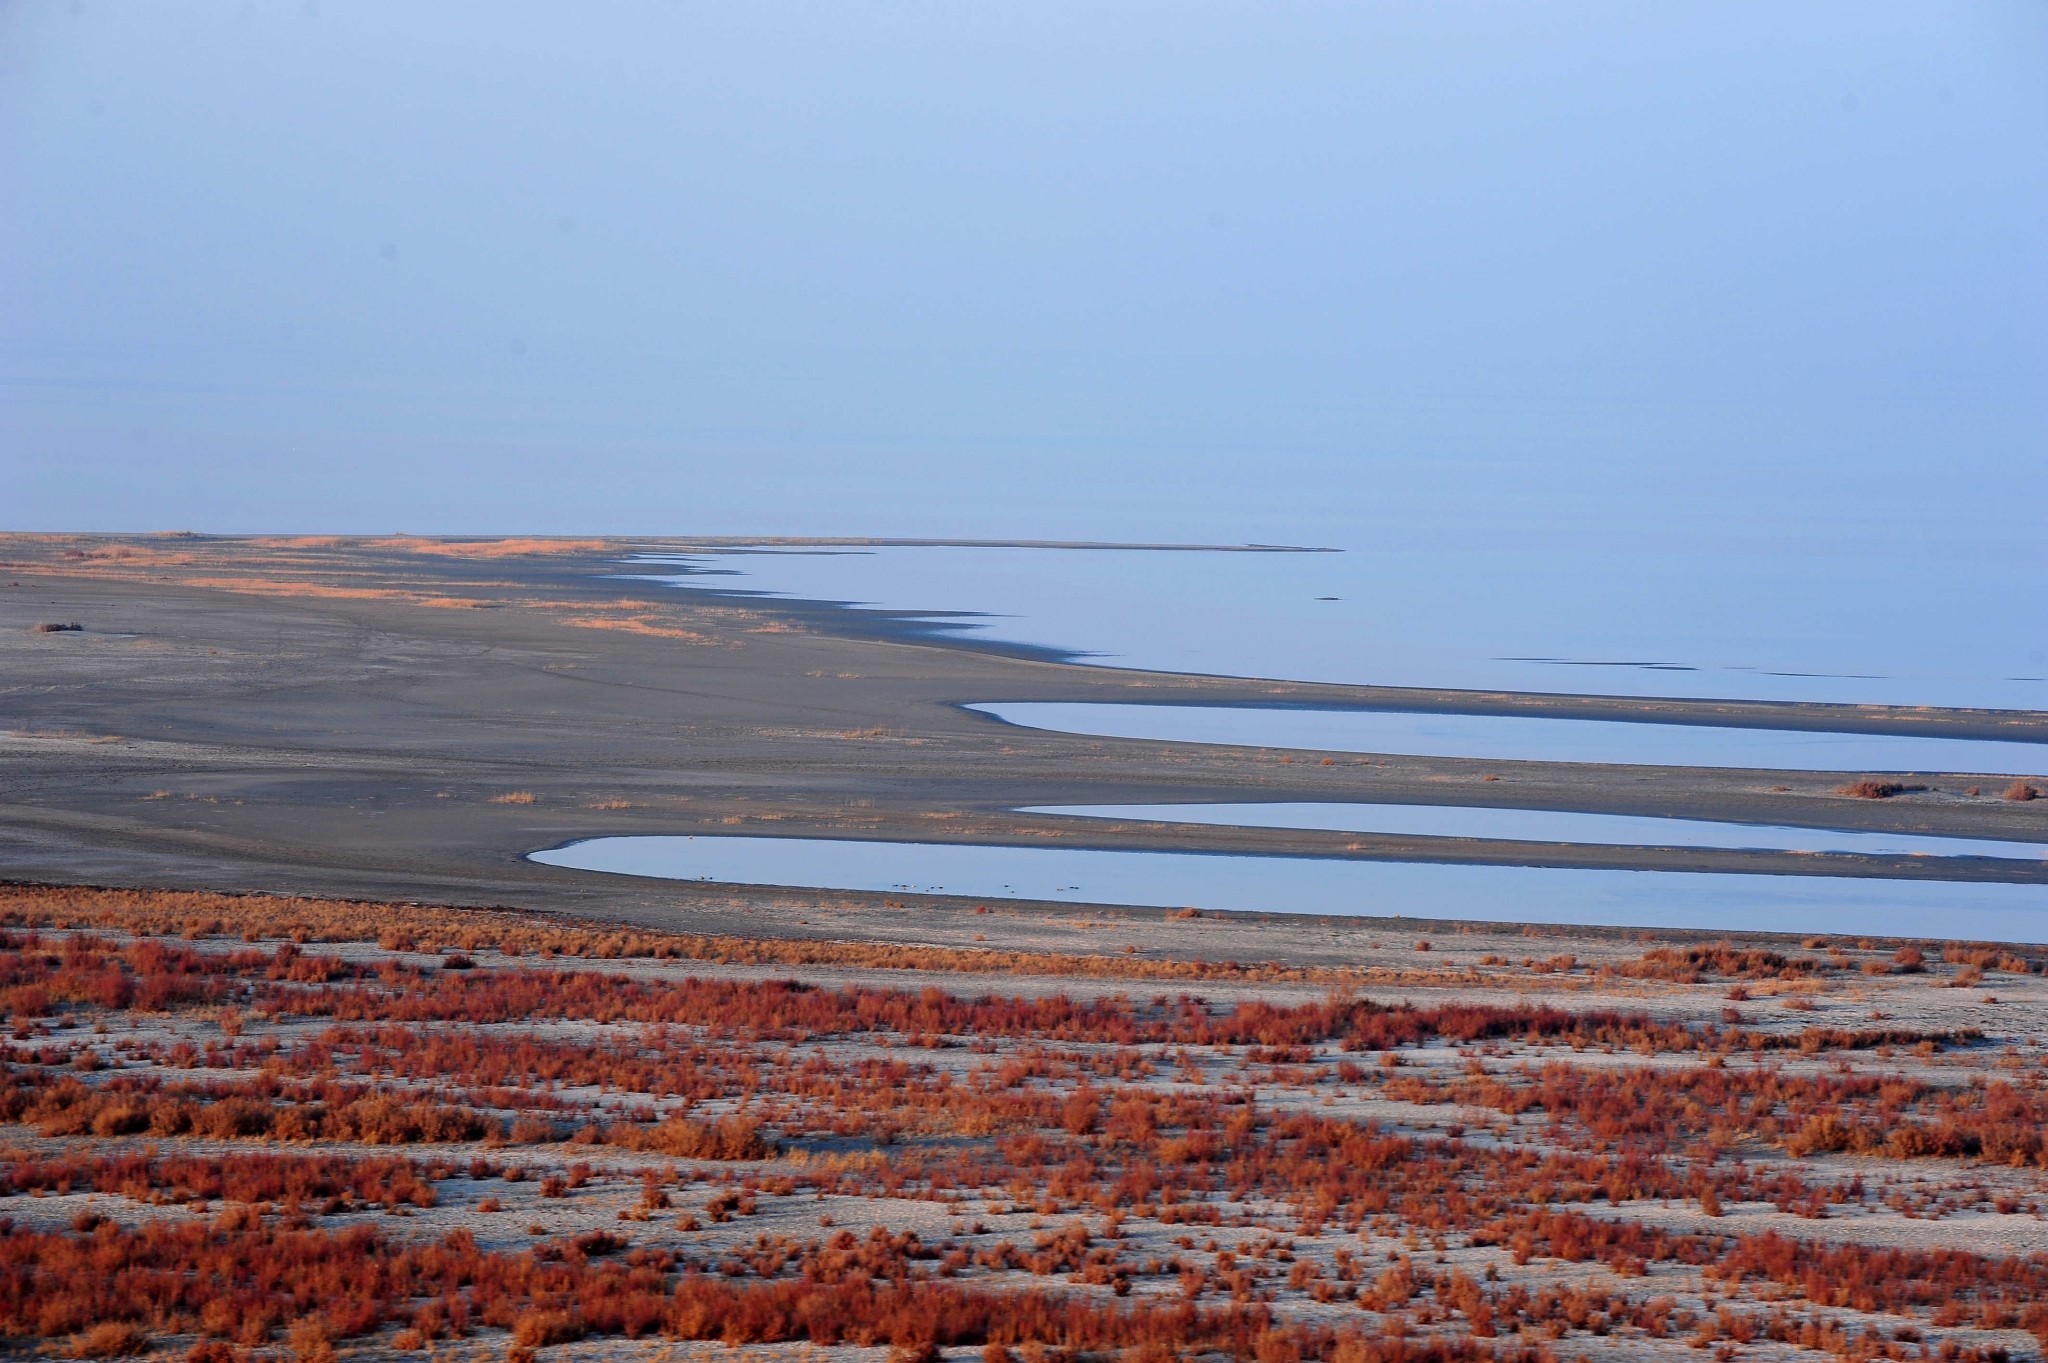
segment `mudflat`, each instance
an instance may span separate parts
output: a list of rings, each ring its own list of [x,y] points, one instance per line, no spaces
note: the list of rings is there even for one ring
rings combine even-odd
[[[1374,920],[1219,919],[1192,936],[1141,910],[1079,914],[1071,904],[976,916],[964,901],[697,886],[540,867],[524,855],[571,839],[614,834],[714,832],[1174,850],[1202,849],[1516,864],[1813,874],[1812,859],[1785,852],[1555,845],[1072,820],[1009,813],[1013,806],[1201,799],[1417,801],[2048,840],[2048,802],[2000,799],[2011,778],[1932,772],[1888,800],[1840,794],[1860,773],[1783,773],[1319,753],[1075,737],[1003,726],[957,707],[982,700],[1345,704],[1983,738],[2024,738],[2048,732],[2040,713],[1411,690],[1146,673],[982,650],[824,606],[682,591],[632,579],[629,555],[717,547],[708,541],[11,536],[0,546],[0,874],[24,881],[257,891],[519,907],[671,928],[839,938],[1082,947],[1110,917],[1153,949],[1313,961],[1344,955]],[[1864,855],[1829,859],[1832,874],[2048,882],[2048,866]]]

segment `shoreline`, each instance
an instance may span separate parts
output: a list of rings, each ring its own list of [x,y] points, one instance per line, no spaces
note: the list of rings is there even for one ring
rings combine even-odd
[[[1567,717],[1695,726],[2039,741],[2048,746],[2048,711],[1862,702],[1655,696],[1576,691],[1547,691],[1307,680],[1231,673],[1175,672],[1089,662],[1098,652],[977,637],[947,621],[995,618],[985,612],[872,607],[845,600],[784,595],[764,590],[663,582],[663,589],[715,597],[737,605],[768,605],[827,633],[874,642],[930,643],[999,656],[1085,667],[1151,685],[1194,684],[1247,689],[1240,699],[1147,698],[1139,703],[1192,706],[1226,704],[1242,708],[1342,711],[1361,710],[1444,714]],[[685,543],[724,552],[750,546],[1025,548],[1135,551],[1337,553],[1343,550],[1311,547],[952,540],[692,540]],[[959,701],[965,705],[1046,699],[1003,695]],[[667,578],[677,575],[626,573],[622,577]]]
[[[1093,830],[1047,840],[1039,823],[1020,823],[1016,831],[928,832],[914,839],[777,821],[777,828],[738,832],[724,825],[700,825],[674,834],[600,834],[595,837],[638,836],[712,837],[1090,852],[1169,853],[1374,864],[1472,866],[1535,870],[1625,871],[1770,876],[1791,880],[1850,880],[1901,883],[2048,885],[2048,859],[1996,856],[1786,852],[1758,849],[1579,843],[1517,839],[1366,833],[1216,824],[1192,825],[1136,820],[1124,828]],[[589,838],[573,838],[525,853],[528,859]]]
[[[1789,773],[1774,791],[1753,772],[1395,757],[1323,768],[1283,751],[1080,737],[1002,727],[956,707],[990,699],[1427,705],[1750,724],[1766,709],[1786,727],[1844,727],[1836,706],[1484,693],[1438,693],[1149,673],[1003,657],[976,643],[861,636],[826,628],[784,600],[719,601],[697,592],[636,593],[616,560],[646,542],[239,540],[149,537],[9,537],[2,541],[0,652],[0,873],[15,878],[506,904],[614,921],[715,924],[749,933],[799,931],[805,903],[844,902],[835,929],[869,941],[955,932],[960,909],[935,902],[901,910],[847,896],[700,894],[537,868],[521,859],[536,848],[601,835],[761,829],[902,840],[1084,845],[1047,821],[1004,813],[1010,806],[1205,800],[1408,802],[1576,810],[2048,842],[2048,800],[2024,804],[1942,791],[1863,801],[1835,795],[1842,773]],[[2010,738],[2016,725],[2048,733],[2048,714],[1856,710],[1857,730]],[[1123,835],[1121,846],[1282,853],[1315,845],[1297,831],[1200,829]],[[1698,854],[1606,849],[1598,863],[1646,870],[1698,868]],[[1789,853],[1736,853],[1747,869],[1805,871]],[[1331,949],[1291,930],[1273,945],[1315,954]],[[80,619],[82,633],[33,634],[37,620]],[[1049,920],[1076,911],[1056,902],[1036,911]]]

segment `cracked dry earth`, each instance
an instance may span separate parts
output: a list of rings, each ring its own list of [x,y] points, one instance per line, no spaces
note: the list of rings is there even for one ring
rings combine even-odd
[[[0,1111],[0,1334],[9,1353],[194,1359],[731,1357],[1336,1360],[2037,1358],[2048,1335],[2047,957],[1993,947],[1826,942],[1666,946],[1544,938],[1541,959],[1504,931],[1400,943],[1350,974],[1194,962],[1179,979],[1156,961],[907,949],[881,967],[860,946],[807,943],[786,963],[773,946],[429,908],[18,887],[1,895],[0,1004],[8,1030]]]

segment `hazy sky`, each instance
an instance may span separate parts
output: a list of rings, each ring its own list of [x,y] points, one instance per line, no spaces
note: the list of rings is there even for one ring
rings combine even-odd
[[[8,528],[1105,535],[1326,541],[1500,533],[1575,522],[1651,537],[1815,534],[2011,552],[2048,522],[2048,5],[2013,3],[990,3],[193,3],[0,3],[0,523]]]

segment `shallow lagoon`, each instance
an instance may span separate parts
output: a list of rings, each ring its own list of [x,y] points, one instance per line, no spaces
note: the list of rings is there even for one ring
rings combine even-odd
[[[1989,857],[2037,861],[2048,856],[2048,844],[1896,833],[1736,823],[1668,817],[1630,816],[1562,811],[1382,803],[1272,802],[1041,806],[1019,812],[1112,820],[1348,832],[1375,834],[1573,843],[1582,845],[1711,848],[1884,855]]]
[[[2038,604],[2004,568],[1988,575],[1966,554],[1929,562],[1830,556],[1755,545],[1749,553],[1688,556],[1601,553],[1547,540],[1535,549],[1350,543],[1340,552],[1241,552],[976,546],[768,547],[639,558],[642,571],[673,565],[672,586],[820,601],[926,621],[941,633],[1068,654],[1079,661],[1178,672],[1418,687],[2048,709]]]
[[[2048,886],[1460,865],[1331,859],[793,838],[626,836],[589,839],[531,855],[535,862],[563,868],[668,879],[803,889],[944,894],[984,900],[1023,899],[1124,906],[1184,907],[1293,913],[1740,931],[1882,935],[2048,942]]]
[[[1537,717],[1251,707],[1076,703],[994,703],[965,707],[1023,727],[1102,737],[1457,758],[1843,772],[1949,772],[2031,776],[2048,772],[2048,744]]]

